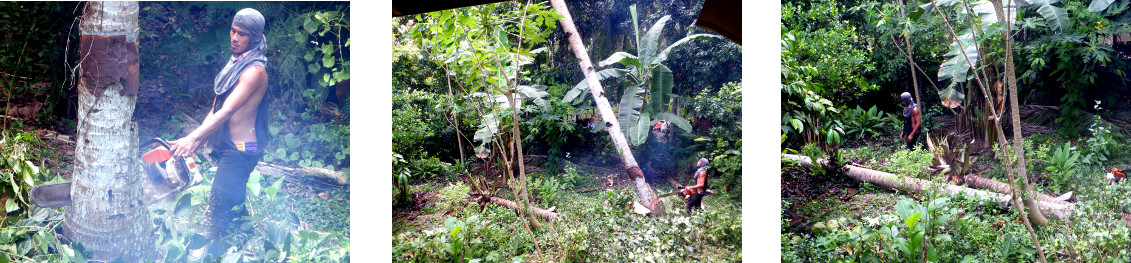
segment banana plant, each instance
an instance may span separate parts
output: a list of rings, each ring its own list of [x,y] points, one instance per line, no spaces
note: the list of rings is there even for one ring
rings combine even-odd
[[[918,20],[924,14],[933,12],[937,8],[968,4],[970,6],[960,6],[956,8],[961,15],[969,17],[980,23],[975,23],[973,28],[968,29],[960,35],[951,44],[945,60],[938,71],[938,81],[951,81],[948,87],[939,92],[940,99],[945,103],[952,105],[964,100],[965,96],[960,85],[975,78],[974,67],[979,65],[980,53],[989,53],[982,50],[979,44],[989,37],[999,37],[1001,31],[1005,29],[994,10],[991,2],[986,0],[971,2],[952,0],[937,0],[919,6],[908,16],[913,20]],[[1003,12],[1019,17],[1018,8],[1024,8],[1033,9],[1041,16],[1040,20],[1034,19],[1010,19],[1015,27],[1047,27],[1056,32],[1061,32],[1070,26],[1072,22],[1065,8],[1055,5],[1061,0],[1034,0],[1026,1],[1004,0]],[[1095,13],[1103,13],[1114,1],[1112,0],[1092,0],[1087,11]]]
[[[696,34],[685,37],[664,48],[660,49],[660,36],[666,23],[670,20],[670,16],[664,16],[652,25],[641,38],[639,31],[638,20],[635,4],[629,10],[633,18],[637,47],[637,54],[631,54],[623,51],[615,53],[597,64],[602,67],[619,64],[626,68],[608,68],[600,71],[593,76],[600,79],[627,77],[632,84],[624,89],[620,97],[618,117],[622,131],[633,146],[638,146],[644,143],[649,135],[649,128],[660,120],[669,122],[686,131],[691,131],[691,124],[685,119],[670,112],[670,102],[672,98],[673,76],[672,71],[663,64],[672,49],[693,40],[722,39],[719,35],[707,34]],[[563,98],[563,102],[569,103],[588,93],[588,84],[583,80],[567,93]]]

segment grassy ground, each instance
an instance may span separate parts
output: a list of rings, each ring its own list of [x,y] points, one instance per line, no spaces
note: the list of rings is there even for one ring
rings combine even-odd
[[[570,176],[536,173],[531,175],[532,200],[540,207],[558,210],[558,220],[544,221],[544,227],[528,232],[513,210],[493,204],[483,204],[467,198],[465,184],[450,179],[411,185],[418,206],[394,210],[393,223],[393,259],[398,262],[426,262],[447,260],[455,258],[480,259],[486,262],[534,261],[577,262],[610,261],[645,261],[666,262],[680,260],[733,261],[741,259],[741,203],[735,202],[726,193],[704,199],[704,210],[688,215],[682,212],[683,201],[673,197],[668,199],[670,216],[646,217],[631,213],[631,202],[635,197],[625,179],[615,178],[611,184],[606,179],[606,171],[581,169],[577,173],[582,179],[556,189],[538,186],[555,184],[546,181],[568,181]],[[504,190],[502,197],[513,200],[513,196]]]
[[[1037,260],[1037,253],[1030,235],[1013,208],[1003,209],[996,204],[956,195],[934,194],[910,194],[854,181],[835,174],[819,176],[797,167],[783,167],[781,242],[783,262],[876,261],[918,261],[934,258],[936,262],[1031,262]],[[1109,185],[1102,178],[1113,167],[1127,167],[1131,157],[1120,153],[1113,154],[1106,161],[1089,163],[1080,162],[1068,173],[1053,172],[1046,168],[1056,165],[1055,148],[1063,145],[1065,141],[1045,134],[1024,138],[1029,172],[1035,190],[1056,196],[1073,190],[1076,212],[1066,221],[1052,220],[1049,225],[1034,227],[1042,248],[1049,262],[1119,262],[1131,259],[1131,254],[1126,248],[1130,239],[1131,203],[1126,198],[1131,192],[1131,183]],[[912,153],[901,151],[894,139],[872,139],[842,150],[844,160],[866,167],[890,172],[920,170],[930,162],[911,162],[911,157],[901,159],[897,156],[931,156],[930,152]],[[977,163],[985,168],[979,172],[981,176],[1007,182],[997,159],[983,157]],[[1091,151],[1080,139],[1074,151],[1083,155]],[[924,172],[922,178],[943,182],[942,176]]]

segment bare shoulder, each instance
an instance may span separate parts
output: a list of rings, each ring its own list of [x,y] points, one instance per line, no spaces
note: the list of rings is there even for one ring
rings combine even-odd
[[[252,83],[256,84],[265,83],[267,79],[267,73],[264,67],[260,66],[250,66],[241,74],[240,81],[248,80],[252,81]]]

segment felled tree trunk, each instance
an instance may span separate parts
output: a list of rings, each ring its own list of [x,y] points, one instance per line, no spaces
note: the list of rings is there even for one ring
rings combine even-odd
[[[131,120],[137,98],[138,78],[138,2],[89,2],[80,25],[81,35],[80,57],[82,57],[77,132],[75,154],[74,180],[71,188],[72,204],[66,211],[63,224],[65,236],[86,246],[86,250],[93,252],[93,259],[108,262],[119,258],[125,262],[139,262],[151,259],[154,243],[148,211],[143,201],[143,178],[139,169],[137,127]]]
[[[970,174],[965,176],[966,185],[976,188],[993,190],[995,192],[1006,194],[1012,194],[1012,188],[1009,184],[992,179]],[[1034,197],[1043,202],[1058,203],[1067,204],[1067,202],[1061,198],[1055,197],[1040,193],[1034,192]]]
[[[512,201],[497,197],[490,197],[490,202],[496,204],[520,211],[522,211],[520,205]],[[530,208],[534,214],[547,219],[552,220],[556,218],[557,212],[547,210],[535,207],[531,205]]]
[[[585,76],[591,94],[600,113],[605,131],[609,133],[614,147],[618,150],[624,167],[635,188],[635,192],[639,200],[643,203],[651,203],[655,197],[655,193],[647,183],[634,157],[626,139],[621,131],[618,120],[609,103],[602,86],[595,75],[596,71],[590,60],[580,35],[563,0],[550,0],[551,6],[561,14],[560,22],[562,29],[566,34],[572,50],[579,61],[578,63]],[[651,210],[653,215],[661,215],[666,213],[666,206],[661,199]]]
[[[256,168],[261,174],[274,177],[288,176],[284,180],[294,183],[299,183],[304,185],[313,186],[320,189],[327,189],[348,186],[349,182],[343,172],[313,167],[304,167],[292,168],[259,161]]]
[[[1008,205],[1011,199],[1010,195],[979,190],[947,184],[940,184],[929,181],[853,166],[844,166],[844,170],[846,175],[854,179],[897,190],[916,193],[921,193],[930,188],[935,188],[944,193],[961,194],[978,199],[994,201],[1003,206]],[[1039,201],[1040,211],[1052,218],[1064,220],[1074,212],[1074,204],[1061,201],[1053,202]],[[810,166],[815,165],[808,157],[788,154],[784,154],[781,156],[798,161],[801,165]],[[817,162],[824,163],[823,159]]]

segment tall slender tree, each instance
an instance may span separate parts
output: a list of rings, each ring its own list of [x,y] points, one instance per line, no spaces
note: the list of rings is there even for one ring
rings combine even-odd
[[[563,16],[559,20],[563,30],[566,34],[572,50],[579,61],[579,65],[585,76],[590,92],[601,115],[605,131],[609,133],[614,146],[618,151],[625,169],[633,183],[637,197],[645,204],[651,203],[655,196],[654,192],[646,182],[642,172],[633,155],[626,139],[621,129],[615,113],[612,109],[597,76],[595,69],[588,55],[579,32],[574,24],[568,9],[563,0],[550,0],[551,6]],[[666,213],[666,206],[662,200],[652,207],[650,214],[659,215]]]
[[[80,26],[81,31],[79,101],[74,180],[71,190],[72,204],[65,214],[64,227],[66,235],[93,253],[93,259],[111,261],[119,258],[125,262],[140,262],[150,258],[153,248],[152,224],[143,201],[143,183],[139,168],[137,130],[136,123],[131,121],[136,102],[138,85],[138,2],[88,2]]]

